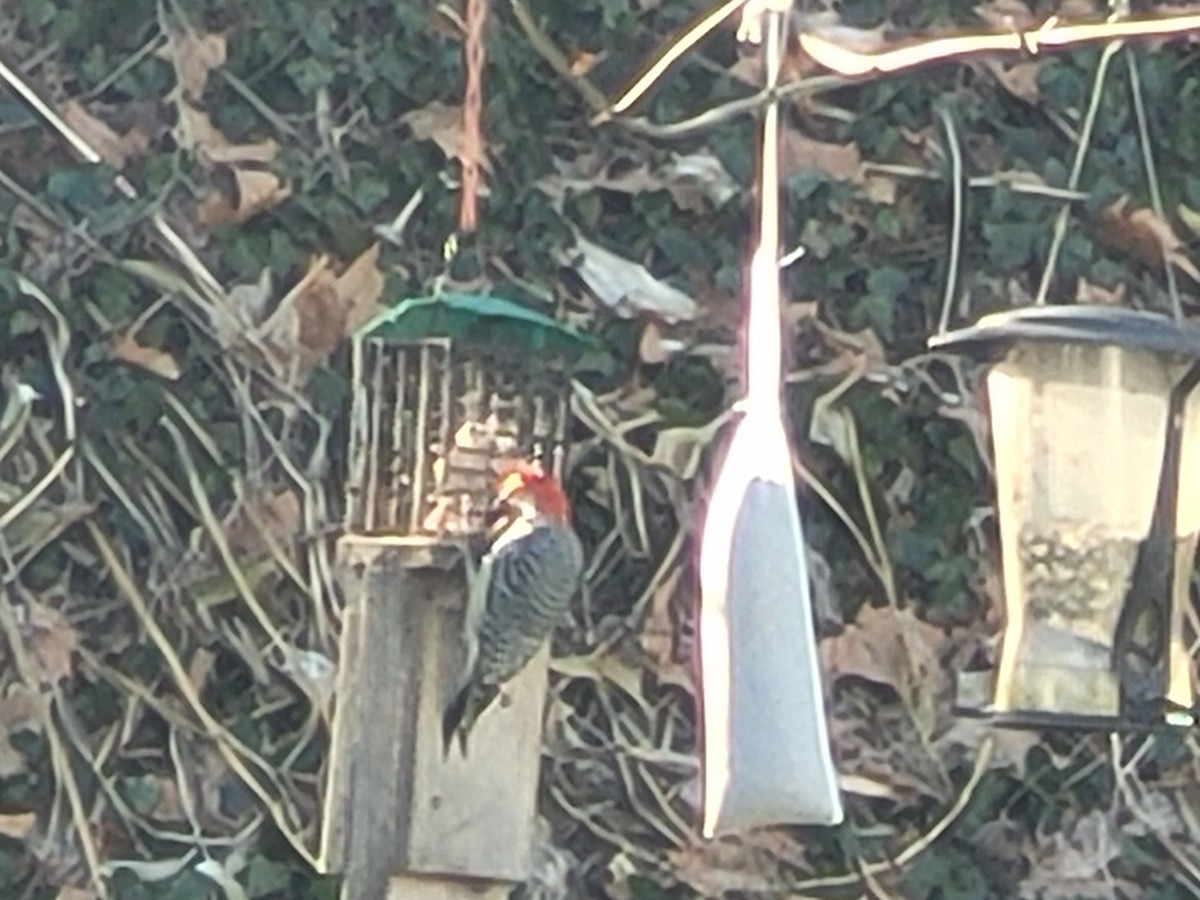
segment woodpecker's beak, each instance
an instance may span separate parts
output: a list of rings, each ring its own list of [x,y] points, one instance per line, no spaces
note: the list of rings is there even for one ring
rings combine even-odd
[[[484,520],[489,530],[493,529],[504,520],[517,516],[519,512],[513,504],[507,500],[499,500],[492,505],[485,514]]]

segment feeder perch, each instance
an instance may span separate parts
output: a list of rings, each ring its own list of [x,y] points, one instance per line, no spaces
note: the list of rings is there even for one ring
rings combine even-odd
[[[362,328],[352,344],[352,401],[343,533],[338,543],[337,575],[345,604],[321,856],[324,869],[346,873],[343,900],[418,898],[501,897],[530,875],[548,650],[530,663],[477,722],[465,759],[456,745],[444,756],[440,718],[462,669],[462,633],[467,589],[464,548],[483,541],[484,515],[494,498],[498,476],[516,460],[536,456],[561,476],[567,421],[570,363],[589,346],[583,336],[543,315],[497,297],[448,294],[406,300]]]
[[[986,716],[999,724],[1028,727],[1091,727],[1109,730],[1193,725],[1195,701],[1183,619],[1200,523],[1200,330],[1152,312],[1080,305],[1035,307],[986,316],[973,326],[931,338],[931,348],[975,357],[986,365],[983,402],[990,418],[1003,575],[1005,622],[990,701],[960,712]]]

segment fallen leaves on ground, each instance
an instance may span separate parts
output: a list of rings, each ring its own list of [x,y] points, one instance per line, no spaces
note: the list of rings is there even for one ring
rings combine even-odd
[[[78,643],[78,634],[62,612],[54,606],[39,602],[26,605],[26,618],[23,623],[27,647],[42,684],[51,684],[70,677],[73,671],[73,655]]]
[[[112,356],[118,360],[139,367],[168,380],[177,380],[181,374],[180,364],[171,354],[161,349],[140,343],[134,335],[124,331],[115,338],[111,346]]]
[[[378,264],[380,245],[376,242],[338,274],[330,257],[323,255],[313,260],[308,271],[285,297],[261,328],[260,333],[281,350],[281,360],[297,359],[304,370],[323,359],[361,326],[382,310],[379,302],[384,286],[384,279]]]
[[[1123,196],[1101,212],[1098,228],[1094,229],[1094,237],[1098,243],[1129,256],[1148,267],[1160,268],[1165,260],[1200,283],[1200,271],[1186,253],[1186,244],[1175,232],[1172,226],[1149,208],[1132,208],[1129,196]]]
[[[860,184],[864,183],[862,154],[855,142],[843,144],[828,143],[813,139],[794,129],[790,129],[783,134],[781,141],[780,160],[781,175],[786,178],[788,174],[807,168],[817,169],[835,180]]]
[[[627,259],[577,234],[573,248],[557,250],[557,257],[560,264],[576,271],[595,296],[607,307],[618,315],[628,318],[636,314],[653,314],[670,323],[693,318],[696,312],[696,303],[690,296],[666,282],[656,278],[642,265]]]
[[[1043,900],[1102,900],[1119,895],[1114,889],[1108,867],[1122,852],[1120,835],[1110,816],[1100,810],[1093,810],[1060,831],[1040,836],[1033,852],[1033,865],[1029,876],[1022,883],[1022,895]]]
[[[172,28],[166,28],[167,44],[158,54],[172,64],[176,75],[176,85],[166,98],[175,108],[177,120],[172,134],[178,146],[193,153],[200,162],[210,168],[223,167],[231,173],[232,189],[224,190],[216,184],[204,185],[199,203],[198,218],[208,228],[241,223],[289,198],[291,188],[265,167],[276,158],[278,147],[272,139],[237,144],[231,141],[215,126],[203,104],[204,89],[211,72],[226,62],[225,35]]]
[[[821,642],[821,654],[826,676],[832,680],[848,676],[855,676],[880,684],[896,687],[909,681],[909,673],[914,667],[927,672],[939,672],[938,651],[945,641],[943,630],[920,620],[908,609],[898,609],[888,606],[877,607],[864,605],[855,621],[847,625],[841,634]]]
[[[400,117],[400,121],[408,126],[417,141],[431,140],[436,144],[448,160],[458,159],[462,151],[462,107],[435,101],[423,107],[409,111]],[[491,163],[486,151],[480,161],[485,172],[491,172]]]
[[[144,153],[150,146],[150,137],[137,126],[132,127],[122,135],[104,121],[92,113],[79,100],[71,99],[60,110],[63,119],[108,165],[118,170],[123,169],[128,161]]]

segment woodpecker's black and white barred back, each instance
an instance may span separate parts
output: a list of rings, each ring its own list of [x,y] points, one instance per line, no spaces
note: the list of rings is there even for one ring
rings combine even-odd
[[[513,678],[538,652],[558,624],[566,619],[570,604],[579,587],[584,565],[583,547],[571,526],[566,500],[554,479],[535,467],[525,467],[505,479],[500,491],[501,500],[519,510],[519,517],[497,538],[472,579],[465,628],[467,659],[463,679],[443,718],[444,749],[447,753],[456,733],[465,756],[467,735],[477,719],[497,698],[501,685]]]

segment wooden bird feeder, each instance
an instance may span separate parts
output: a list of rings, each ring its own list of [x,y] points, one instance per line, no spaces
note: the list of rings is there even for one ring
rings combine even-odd
[[[566,435],[570,364],[588,345],[580,334],[531,309],[496,297],[449,294],[406,300],[362,328],[352,345],[352,390],[343,533],[338,543],[337,568],[345,606],[321,857],[326,870],[346,873],[343,899],[501,897],[530,874],[548,652],[544,652],[504,689],[504,699],[485,712],[472,733],[469,756],[442,752],[441,715],[462,667],[462,631],[467,589],[463,547],[481,535],[498,476],[516,460],[537,457],[561,475]]]

